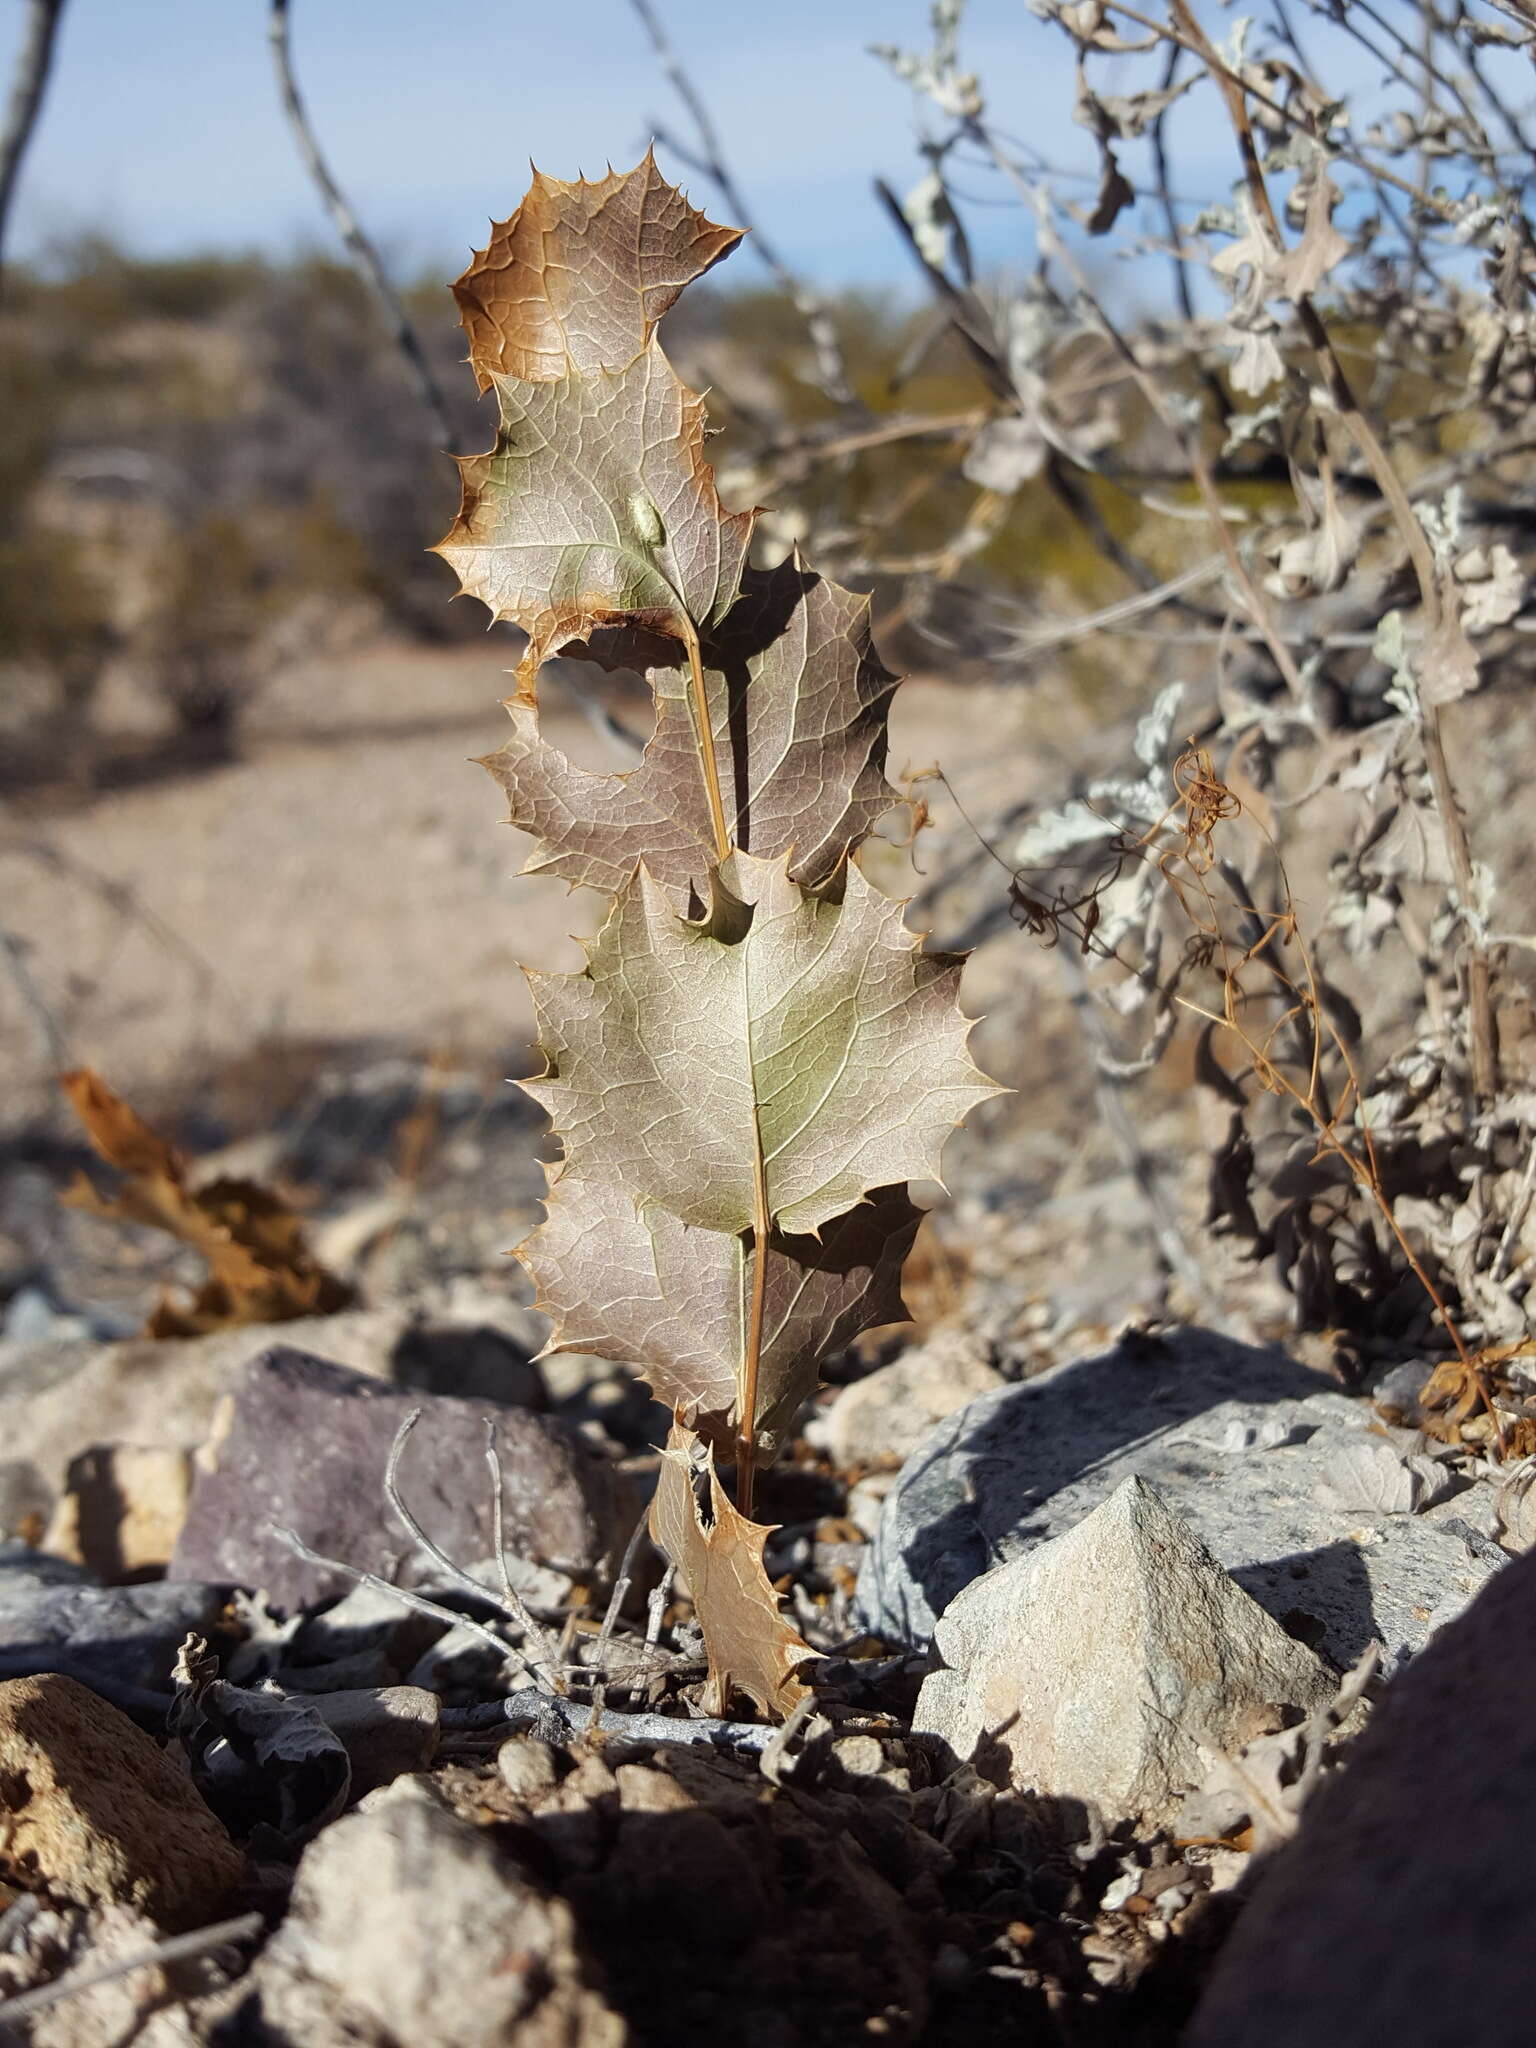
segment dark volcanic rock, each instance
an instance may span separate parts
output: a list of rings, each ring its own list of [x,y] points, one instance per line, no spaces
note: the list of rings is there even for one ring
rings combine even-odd
[[[1299,1835],[1258,1878],[1257,1887],[1196,2014],[1187,2048],[1472,2048],[1525,2048],[1534,2036],[1530,1954],[1536,1934],[1530,1867],[1536,1816],[1536,1554],[1508,1565],[1391,1685],[1352,1758],[1308,1806]]]
[[[132,1696],[148,1692],[169,1695],[172,1668],[178,1647],[190,1631],[205,1634],[214,1627],[225,1601],[225,1587],[193,1581],[102,1588],[81,1577],[51,1582],[55,1561],[39,1559],[50,1571],[0,1565],[0,1680],[48,1672],[62,1672],[130,1709],[145,1704]]]
[[[494,1557],[490,1484],[485,1462],[485,1417],[496,1420],[504,1489],[506,1546],[521,1559],[580,1574],[593,1570],[628,1536],[627,1509],[612,1471],[555,1420],[463,1399],[404,1392],[284,1346],[251,1361],[202,1460],[186,1522],[171,1565],[172,1579],[220,1578],[265,1590],[277,1605],[298,1608],[345,1591],[350,1580],[300,1560],[273,1531],[292,1528],[312,1549],[409,1587],[440,1583],[430,1559],[420,1554],[386,1502],[383,1481],[392,1441],[407,1413],[422,1410],[400,1464],[400,1493],[423,1526],[455,1563],[474,1571]]]

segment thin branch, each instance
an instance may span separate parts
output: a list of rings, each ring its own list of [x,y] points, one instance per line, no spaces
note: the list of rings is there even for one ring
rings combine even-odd
[[[407,364],[443,449],[451,453],[462,453],[440,385],[414,327],[374,247],[324,159],[299,92],[291,54],[289,27],[290,0],[269,0],[268,36],[283,107],[303,162],[338,233],[390,325],[393,341]]]
[[[43,1061],[51,1071],[58,1072],[71,1064],[67,1041],[62,1027],[44,1000],[32,975],[21,944],[7,927],[0,925],[0,958],[16,990],[37,1039]]]
[[[224,1945],[247,1941],[261,1934],[267,1924],[261,1912],[250,1912],[165,1940],[126,1957],[92,1965],[0,2003],[0,2025],[29,2020],[35,2015],[86,1991],[140,1969],[155,1968],[205,1954]]]
[[[369,1589],[389,1596],[405,1606],[451,1628],[462,1628],[478,1636],[505,1662],[520,1657],[520,1653],[493,1629],[471,1616],[447,1606],[413,1590],[399,1586],[370,1571],[316,1551],[291,1529],[272,1523],[271,1532],[303,1561],[316,1567],[336,1572]],[[476,1594],[483,1599],[490,1598],[485,1588],[474,1581]]]
[[[731,1721],[712,1717],[674,1718],[653,1712],[617,1713],[604,1707],[600,1718],[594,1706],[564,1698],[554,1698],[524,1690],[492,1703],[442,1711],[442,1726],[447,1733],[476,1733],[504,1727],[523,1728],[542,1740],[561,1741],[599,1731],[609,1742],[629,1742],[647,1745],[708,1746],[760,1754],[780,1731],[772,1724]]]
[[[393,1441],[383,1481],[386,1501],[416,1544],[453,1582],[476,1597],[498,1605],[495,1594],[447,1554],[425,1530],[404,1501],[398,1483],[398,1470],[406,1442],[423,1412],[418,1406],[403,1419]],[[523,1655],[537,1681],[557,1690],[558,1661],[546,1633],[508,1581],[508,1597],[502,1609],[507,1619],[524,1633],[536,1650],[538,1661]],[[492,1442],[489,1447],[498,1495],[501,1487],[501,1473]]]
[[[649,1510],[648,1506],[642,1513],[626,1546],[591,1660],[592,1667],[601,1673],[604,1668],[604,1661],[625,1599],[632,1585],[633,1568],[642,1541],[649,1528]]]
[[[58,28],[65,0],[32,0],[0,141],[0,296],[4,286],[4,250],[6,231],[21,166],[39,117],[50,74]]]
[[[834,402],[849,408],[857,405],[835,324],[825,304],[794,274],[751,213],[725,157],[723,145],[706,102],[683,65],[651,0],[631,0],[631,5],[644,28],[660,66],[694,124],[699,144],[698,163],[716,185],[742,228],[750,231],[751,247],[801,314],[813,345],[821,388]]]
[[[1360,403],[1311,295],[1299,292],[1292,301],[1330,400],[1391,512],[1418,582],[1427,642],[1433,642],[1444,626],[1457,624],[1454,609],[1447,620],[1440,571],[1408,490]],[[1463,812],[1450,773],[1438,704],[1423,703],[1421,725],[1429,775],[1446,842],[1466,944],[1470,1050],[1474,1094],[1485,1105],[1498,1090],[1499,1050],[1489,947],[1473,925],[1468,909],[1477,896],[1476,872]],[[1254,89],[1226,66],[1185,0],[1170,0],[1171,11],[1184,39],[1208,67],[1228,109],[1252,202],[1278,248],[1285,248],[1285,238],[1270,195],[1248,117],[1246,98]]]

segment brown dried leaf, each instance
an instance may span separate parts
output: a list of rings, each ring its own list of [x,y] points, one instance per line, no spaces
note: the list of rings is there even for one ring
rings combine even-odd
[[[146,1324],[145,1335],[157,1337],[189,1336],[224,1327],[334,1312],[352,1299],[348,1290],[313,1259],[306,1247],[301,1222],[280,1196],[254,1183],[220,1178],[193,1192],[187,1185],[187,1162],[91,1069],[77,1069],[60,1076],[61,1084],[99,1155],[125,1176],[115,1193],[105,1196],[81,1175],[63,1197],[66,1203],[109,1220],[145,1225],[170,1232],[208,1260],[210,1275],[187,1307],[163,1297]]]
[[[769,1527],[752,1523],[739,1513],[719,1482],[708,1445],[678,1422],[669,1434],[650,1519],[651,1535],[675,1566],[686,1575],[709,1660],[705,1711],[724,1715],[734,1690],[747,1694],[765,1714],[783,1718],[809,1690],[795,1674],[799,1666],[818,1656],[783,1617],[762,1563]]]
[[[470,349],[470,361],[483,392],[497,376],[541,383],[592,370],[625,366],[646,346],[657,324],[684,287],[732,251],[742,231],[712,223],[661,177],[650,151],[634,170],[597,180],[566,182],[535,173],[532,187],[510,219],[493,227],[490,242],[453,286]]]
[[[619,1187],[553,1171],[545,1221],[518,1250],[556,1327],[546,1350],[588,1353],[633,1366],[688,1427],[707,1437],[720,1456],[735,1458],[738,1376],[747,1326],[754,1254],[750,1237],[692,1227],[656,1205],[642,1206]],[[776,1456],[802,1402],[816,1385],[821,1359],[872,1326],[904,1318],[900,1272],[921,1218],[903,1186],[885,1189],[827,1225],[819,1238],[775,1235],[770,1246],[755,1435],[765,1465]]]
[[[682,920],[643,867],[625,886],[588,951],[584,975],[531,976],[548,1076],[523,1084],[552,1116],[575,1174],[618,1184],[639,1204],[663,1206],[685,1222],[732,1234],[753,1226],[756,1159],[761,1151],[768,1212],[775,1227],[791,1234],[816,1233],[876,1188],[938,1175],[943,1142],[969,1109],[1000,1091],[979,1072],[965,1047],[970,1025],[958,1008],[959,961],[925,953],[903,924],[901,910],[849,866],[843,902],[809,896],[789,879],[786,864],[736,854],[721,872],[722,892],[709,918]]]
[[[740,600],[703,652],[715,747],[732,835],[744,850],[768,859],[792,853],[790,873],[809,886],[825,881],[896,797],[884,777],[887,703],[897,681],[881,665],[870,638],[868,601],[810,573],[796,556],[769,572],[748,571]],[[624,775],[600,775],[581,768],[541,736],[536,709],[524,700],[508,699],[514,737],[482,762],[509,796],[509,821],[539,840],[522,872],[546,872],[615,895],[642,859],[679,908],[704,900],[715,853],[709,806],[693,724],[687,671],[670,667],[652,673],[658,725],[640,767]]]
[[[493,450],[461,461],[460,516],[438,550],[458,571],[464,590],[529,634],[518,695],[532,703],[539,663],[562,644],[615,626],[685,640],[719,625],[736,599],[755,513],[726,514],[703,456],[704,405],[677,380],[655,338],[655,325],[685,284],[730,251],[740,232],[713,225],[660,177],[650,156],[629,173],[571,185],[536,174],[528,196],[455,286],[480,387],[496,389],[502,424]],[[621,662],[630,652],[623,646],[594,653]]]

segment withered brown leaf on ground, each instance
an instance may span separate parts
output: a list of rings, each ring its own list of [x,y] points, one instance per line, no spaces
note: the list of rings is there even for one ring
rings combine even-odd
[[[164,1296],[145,1324],[145,1336],[187,1337],[234,1325],[283,1321],[340,1310],[352,1299],[350,1290],[314,1260],[305,1243],[302,1223],[282,1197],[256,1183],[221,1177],[194,1191],[188,1185],[188,1163],[90,1068],[65,1072],[59,1079],[95,1150],[124,1177],[112,1194],[103,1194],[82,1174],[64,1194],[65,1203],[109,1220],[146,1225],[169,1232],[199,1252],[209,1265],[209,1276],[186,1305]]]
[[[869,633],[869,601],[817,576],[795,555],[770,572],[747,571],[740,600],[701,651],[713,733],[731,834],[739,848],[767,859],[790,854],[793,877],[811,887],[825,881],[897,797],[884,775],[887,709],[897,681],[880,662]],[[558,874],[570,882],[617,894],[641,859],[681,910],[708,899],[707,870],[716,859],[709,802],[690,707],[690,676],[684,668],[664,667],[652,671],[657,724],[641,765],[627,774],[603,775],[580,768],[541,735],[536,708],[517,697],[507,701],[514,736],[482,762],[509,796],[509,822],[538,840],[522,872]]]
[[[555,1328],[547,1349],[603,1356],[634,1367],[689,1428],[707,1438],[722,1459],[735,1457],[740,1367],[748,1321],[755,1255],[751,1236],[691,1227],[659,1205],[643,1205],[610,1180],[584,1181],[554,1169],[544,1222],[517,1251]],[[801,1403],[815,1390],[821,1360],[871,1327],[905,1318],[900,1274],[921,1218],[903,1186],[886,1189],[826,1225],[819,1237],[774,1235],[770,1246],[754,1435],[762,1464],[772,1463]]]
[[[786,1716],[809,1689],[796,1672],[818,1655],[784,1618],[762,1562],[769,1527],[750,1522],[737,1511],[720,1484],[708,1444],[680,1423],[674,1423],[665,1449],[650,1521],[653,1538],[686,1576],[704,1638],[709,1664],[705,1711],[724,1715],[734,1690],[747,1694],[765,1714]]]

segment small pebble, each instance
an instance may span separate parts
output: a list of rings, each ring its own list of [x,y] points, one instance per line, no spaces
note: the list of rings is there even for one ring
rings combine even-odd
[[[533,1737],[517,1735],[511,1737],[501,1745],[497,1760],[502,1779],[515,1796],[525,1798],[553,1788],[558,1779],[554,1755],[549,1745]]]

